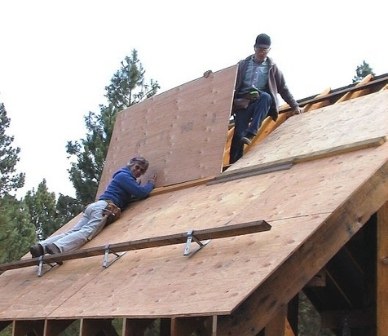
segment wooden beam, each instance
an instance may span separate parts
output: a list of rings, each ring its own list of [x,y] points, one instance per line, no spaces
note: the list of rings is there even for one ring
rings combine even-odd
[[[366,89],[354,91],[350,91],[348,92],[339,99],[336,103],[338,103],[358,97],[366,94],[370,92],[369,91],[366,87]],[[355,84],[356,87],[360,87],[365,85],[365,84],[370,82],[373,78],[373,75],[370,74],[366,76],[359,82]]]
[[[293,159],[293,163],[298,163],[310,161],[320,159],[351,152],[380,146],[386,142],[386,136],[381,136],[379,137],[373,138],[365,140],[355,142],[350,144],[346,144],[333,147],[328,149],[322,150],[317,151],[302,155],[295,156]]]
[[[388,326],[388,255],[388,200],[379,210],[377,213],[377,336],[383,336],[387,334]]]
[[[48,263],[62,262],[68,260],[84,258],[105,254],[108,248],[110,253],[115,253],[133,250],[165,246],[169,245],[186,243],[189,235],[187,231],[182,233],[169,235],[149,238],[112,244],[107,246],[100,246],[52,255],[45,255],[41,257],[28,259],[23,259],[18,261],[0,265],[0,272],[7,270],[38,265],[41,260]],[[230,237],[266,231],[270,230],[271,226],[263,220],[229,225],[212,228],[192,231],[190,234],[200,241],[204,240],[215,239]]]
[[[315,160],[359,150],[376,147],[384,144],[386,140],[386,136],[382,136],[355,142],[354,143],[341,145],[322,150],[317,151],[306,154],[294,156],[271,162],[268,162],[239,169],[233,170],[227,170],[207,183],[208,185],[231,181],[232,180],[268,173],[276,171],[290,169],[295,164]]]
[[[278,309],[287,304],[310,280],[351,238],[388,199],[388,162],[386,162],[368,180],[349,196],[349,198],[330,215],[309,238],[270,276],[230,315],[219,317],[218,322],[218,336],[227,336],[255,335],[267,325]]]
[[[189,181],[173,185],[165,186],[156,188],[151,192],[150,196],[152,196],[166,193],[184,189],[200,185],[205,184],[214,177],[206,177],[208,178],[196,179],[198,180]]]
[[[237,170],[227,171],[216,177],[212,180],[207,183],[207,185],[211,185],[230,181],[242,178],[259,175],[281,170],[285,170],[291,168],[293,164],[290,160],[286,159],[285,160],[281,160],[274,162],[266,163],[249,167],[245,167]]]
[[[287,306],[282,306],[279,310],[272,318],[270,322],[266,325],[264,335],[267,336],[282,336],[286,335],[286,330],[287,310]]]
[[[358,86],[355,84],[352,86],[338,89],[325,96],[317,96],[300,100],[298,100],[299,105],[302,107],[308,104],[314,104],[328,100],[338,100],[339,98],[347,93],[350,93],[362,90],[369,89],[372,91],[375,91],[384,86],[387,85],[388,79],[388,74],[385,74],[378,78],[375,78],[371,81],[367,83]],[[280,110],[279,113],[286,113],[292,110],[291,106]]]

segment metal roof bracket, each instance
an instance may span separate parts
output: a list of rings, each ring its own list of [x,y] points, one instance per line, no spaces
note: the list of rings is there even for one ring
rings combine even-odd
[[[127,252],[117,253],[110,250],[110,244],[107,244],[105,247],[104,255],[103,260],[103,264],[101,265],[105,268],[108,268],[110,265],[116,261]],[[112,254],[116,257],[110,261],[109,260],[109,254]]]
[[[210,239],[202,242],[194,235],[194,231],[193,230],[189,230],[187,233],[187,240],[185,246],[184,252],[184,256],[187,256],[192,255],[200,250],[205,246],[211,241]],[[190,247],[191,243],[193,240],[199,245],[199,249],[193,252],[190,252]]]
[[[64,264],[62,263],[64,262],[59,262],[51,263],[44,260],[44,255],[43,255],[39,257],[38,270],[37,274],[39,278],[40,277],[45,273],[49,271],[56,266]],[[43,267],[44,263],[45,264],[50,266],[50,269],[46,270],[46,272],[44,272]]]

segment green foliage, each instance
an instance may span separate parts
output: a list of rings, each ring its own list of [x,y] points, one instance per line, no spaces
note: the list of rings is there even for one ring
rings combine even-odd
[[[56,206],[57,214],[61,220],[61,226],[67,223],[68,222],[77,215],[83,211],[84,207],[78,200],[66,195],[60,194],[57,201]]]
[[[7,116],[7,113],[4,104],[0,102],[0,197],[11,192],[23,187],[25,180],[25,174],[21,173],[17,174],[16,171],[16,165],[19,160],[20,147],[12,148],[12,142],[14,141],[14,137],[6,135],[6,130],[10,124],[10,120]]]
[[[54,232],[62,225],[62,221],[58,214],[56,210],[56,200],[55,193],[50,193],[47,188],[46,180],[44,178],[43,181],[39,184],[36,193],[34,189],[32,191],[28,191],[24,199],[25,202],[29,210],[32,222],[38,235],[39,240],[45,239]]]
[[[355,83],[359,82],[365,77],[370,74],[374,76],[375,76],[375,74],[372,69],[366,61],[364,60],[362,64],[358,66],[357,67],[356,71],[356,75],[353,79],[353,83]]]
[[[106,106],[101,104],[99,113],[89,112],[85,119],[85,123],[87,130],[87,134],[85,138],[78,141],[68,141],[66,149],[69,157],[76,156],[76,162],[73,162],[69,171],[70,179],[76,191],[76,197],[79,202],[85,205],[94,201],[98,187],[113,130],[114,123],[118,112],[135,104],[146,98],[153,96],[160,87],[157,82],[151,80],[149,84],[145,84],[145,72],[137,56],[137,51],[133,49],[131,57],[127,56],[121,64],[121,68],[113,75],[110,85],[105,87],[108,104]]]
[[[12,145],[14,138],[6,135],[6,131],[10,124],[4,104],[0,103],[0,263],[9,262],[19,259],[28,251],[29,245],[35,240],[35,233],[34,226],[30,224],[30,218],[28,209],[23,202],[19,201],[13,196],[10,193],[23,186],[25,175],[22,173],[16,173],[16,165],[19,160],[20,148],[13,148]]]
[[[334,334],[329,330],[321,327],[321,321],[320,316],[310,301],[304,293],[300,291],[299,300],[299,322],[298,326],[299,328],[298,332],[298,336],[334,336]]]
[[[18,200],[12,196],[5,196],[0,199],[0,263],[8,262],[20,259],[28,251],[29,247],[35,240],[35,227],[30,222],[30,218],[27,207],[26,207],[24,202]]]
[[[2,330],[0,330],[0,336],[11,336],[12,334],[12,321],[10,321],[10,324]]]

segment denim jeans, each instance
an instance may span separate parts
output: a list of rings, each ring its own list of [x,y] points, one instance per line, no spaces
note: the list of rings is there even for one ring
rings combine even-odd
[[[260,92],[260,97],[256,100],[251,103],[246,109],[242,109],[235,111],[234,116],[235,125],[234,134],[232,140],[230,152],[230,163],[234,163],[243,156],[244,145],[240,139],[249,133],[255,135],[256,135],[263,121],[266,117],[271,106],[272,100],[271,95],[265,92]]]
[[[47,244],[54,243],[59,248],[61,252],[65,252],[77,249],[93,238],[95,236],[103,229],[105,223],[102,219],[104,210],[108,203],[104,199],[90,204],[86,208],[81,218],[71,230],[48,238],[40,243],[44,248]]]

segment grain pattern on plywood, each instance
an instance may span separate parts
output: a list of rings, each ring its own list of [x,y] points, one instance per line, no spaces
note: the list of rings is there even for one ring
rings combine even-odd
[[[373,213],[377,211],[385,202],[388,196],[388,161],[378,171],[350,196],[349,202],[345,202],[336,209],[315,231],[308,240],[296,250],[286,263],[280,265],[278,273],[270,276],[260,288],[242,305],[232,315],[219,320],[219,335],[227,335],[236,336],[257,330],[261,330],[270,320],[273,314],[280,308],[287,304],[302,288],[306,281],[316,274],[338,251],[367,221]]]
[[[340,146],[344,146],[388,135],[388,92],[387,90],[325,107],[306,114],[296,115],[288,119],[257,146],[253,147],[244,157],[230,167],[228,171],[270,162],[281,160],[286,158],[309,155],[315,152],[319,152]]]
[[[388,143],[379,146],[301,162],[288,169],[212,185],[197,185],[171,192],[158,194],[130,205],[119,220],[106,228],[84,247],[86,248],[178,233],[193,229],[205,229],[261,219],[265,219],[271,226],[270,231],[213,240],[204,248],[189,258],[183,256],[183,245],[175,245],[139,250],[127,253],[107,269],[102,269],[100,256],[68,261],[39,278],[32,268],[7,271],[0,275],[0,319],[67,319],[113,317],[125,317],[141,318],[187,316],[206,316],[231,314],[255,293],[266,293],[270,301],[280,304],[308,281],[309,272],[302,274],[287,288],[288,282],[281,282],[266,292],[265,285],[269,279],[288,280],[304,261],[312,273],[324,266],[329,254],[318,256],[321,249],[331,253],[357,230],[378,202],[388,199],[387,174],[380,174],[388,159]],[[357,110],[348,105],[351,101],[338,104],[336,119],[331,121],[334,114],[317,114],[318,124],[311,119],[309,128],[301,125],[302,132],[311,132],[328,139],[341,140],[343,145],[380,136],[385,129],[384,119],[378,106],[368,111],[368,117],[361,116],[362,125],[352,137],[343,134],[350,123],[341,110],[345,106],[357,116]],[[333,147],[333,142],[327,147],[319,146],[320,142],[308,133],[303,137],[292,132],[299,129],[291,122],[296,116],[285,121],[283,132],[291,134],[287,147],[277,146],[281,157],[310,153],[295,148],[297,139],[302,140],[305,146],[315,151]],[[256,155],[257,159],[270,153],[276,158],[277,152],[264,139]],[[298,251],[305,251],[305,257],[311,255],[304,250],[307,245],[315,260],[301,259]],[[264,313],[255,316],[271,317],[270,310],[263,306]],[[327,221],[338,215],[340,226]],[[349,209],[351,222],[343,211],[338,209]],[[271,297],[271,293],[279,294],[281,299]],[[285,293],[277,293],[276,288],[284,289]],[[371,186],[370,190],[362,189],[365,184]],[[316,239],[322,232],[322,242]],[[354,99],[364,102],[367,97]],[[367,109],[369,104],[363,105],[362,109]],[[326,126],[319,129],[321,122]],[[376,95],[377,100],[384,96]]]
[[[106,186],[115,170],[125,164],[134,154],[141,154],[150,160],[150,171],[156,171],[158,175],[157,186],[170,185],[215,175],[220,173],[222,165],[224,147],[226,140],[236,72],[236,65],[214,73],[209,78],[200,78],[150,98],[125,110],[121,111],[117,116],[98,192],[99,195]]]
[[[202,185],[170,193],[157,195],[132,205],[124,212],[122,217],[85,246],[85,248],[131,240],[177,233],[193,228],[204,229],[219,226],[227,222],[231,224],[263,218],[273,227],[270,231],[244,236],[214,240],[192,258],[184,258],[182,245],[154,248],[127,253],[107,269],[102,270],[100,257],[69,261],[38,279],[33,269],[7,271],[0,276],[0,317],[12,316],[21,318],[32,317],[73,318],[77,316],[123,316],[130,313],[133,317],[178,314],[219,314],[231,312],[239,304],[307,239],[339,205],[346,203],[347,199],[387,161],[388,146],[385,142],[381,146],[298,164],[291,169],[208,186]],[[247,274],[246,280],[241,287],[241,274]],[[30,310],[32,304],[38,309]],[[180,300],[188,295],[187,301]],[[221,305],[219,298],[223,298]]]
[[[282,159],[274,162],[267,162],[253,166],[243,167],[239,169],[229,170],[216,177],[212,180],[208,182],[208,185],[223,182],[255,175],[264,174],[270,172],[279,170],[290,169],[293,164],[319,159],[344,153],[382,145],[386,140],[386,136],[370,139],[369,139],[349,144],[342,145],[329,148],[310,153]]]
[[[229,225],[227,223],[223,226],[215,228],[196,230],[191,230],[182,233],[142,239],[138,240],[93,247],[76,250],[53,255],[44,255],[40,257],[29,259],[25,259],[0,265],[0,272],[3,271],[25,267],[40,265],[44,264],[47,267],[51,266],[57,262],[59,267],[62,262],[75,259],[87,258],[95,256],[123,252],[148,248],[165,246],[169,245],[186,243],[189,248],[189,239],[197,243],[201,246],[201,241],[242,235],[270,230],[271,226],[263,220],[246,223],[242,223]]]

